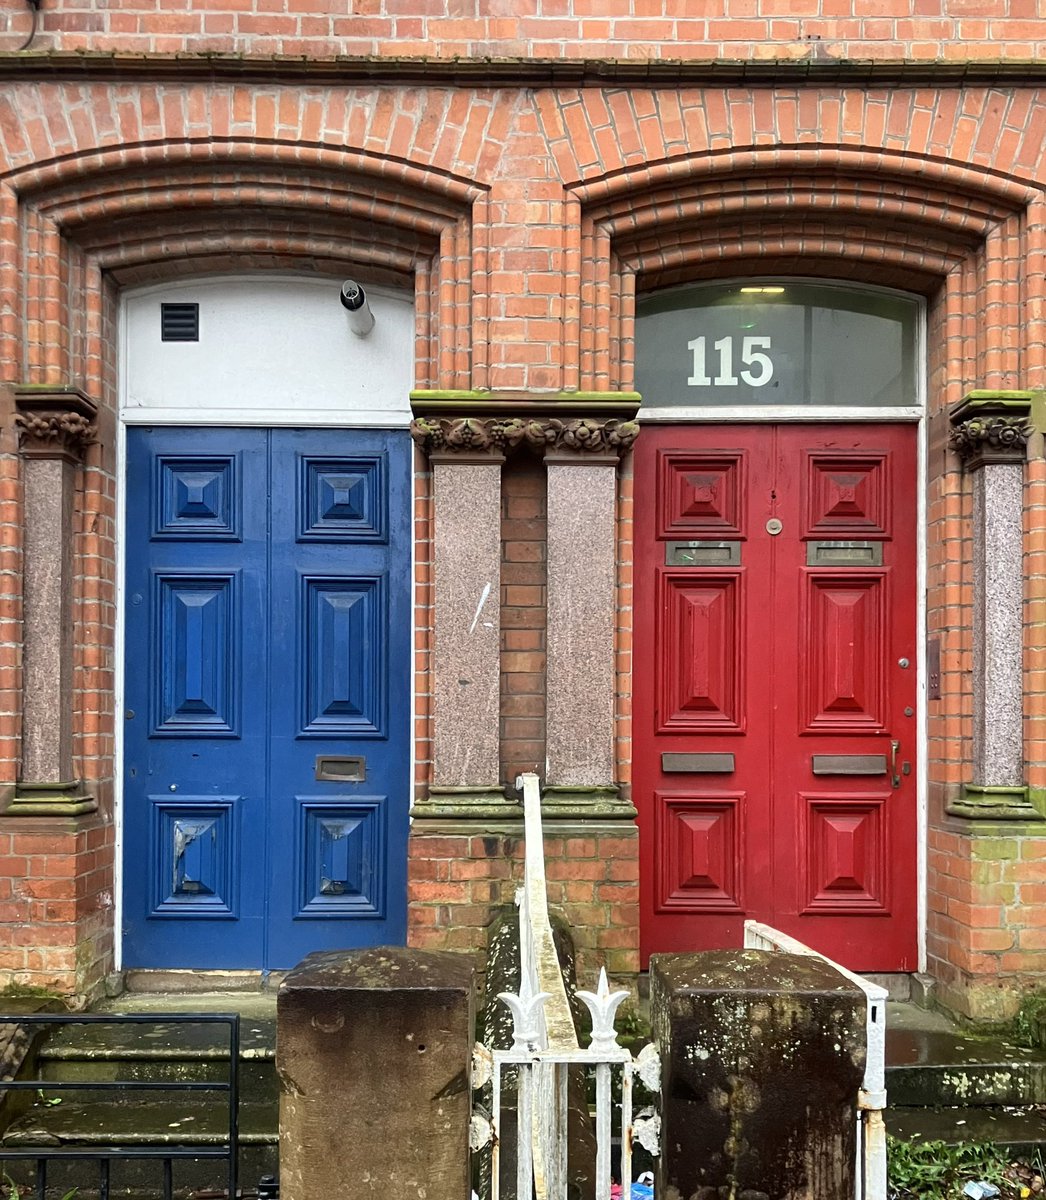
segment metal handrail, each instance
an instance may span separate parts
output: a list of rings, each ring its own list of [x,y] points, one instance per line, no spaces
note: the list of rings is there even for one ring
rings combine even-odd
[[[224,1093],[227,1097],[227,1134],[221,1147],[167,1145],[160,1147],[103,1145],[67,1147],[28,1147],[20,1149],[0,1142],[0,1160],[36,1160],[35,1193],[38,1200],[46,1200],[48,1162],[78,1160],[98,1162],[100,1200],[110,1200],[110,1163],[140,1160],[160,1160],[163,1165],[162,1200],[173,1200],[173,1162],[177,1160],[226,1160],[228,1196],[234,1200],[238,1187],[240,1014],[236,1013],[118,1014],[8,1014],[0,1013],[0,1025],[41,1026],[92,1025],[220,1025],[228,1028],[228,1078],[209,1082],[190,1080],[136,1080],[130,1079],[87,1081],[30,1079],[0,1080],[0,1090],[92,1091],[101,1092],[117,1090]]]
[[[889,994],[885,988],[844,967],[795,939],[767,925],[748,919],[744,926],[744,948],[773,950],[821,959],[858,987],[865,995],[866,1056],[864,1074],[857,1105],[858,1113],[857,1186],[855,1200],[887,1200],[887,1149],[884,1113],[887,1103],[885,1077],[886,1002]]]

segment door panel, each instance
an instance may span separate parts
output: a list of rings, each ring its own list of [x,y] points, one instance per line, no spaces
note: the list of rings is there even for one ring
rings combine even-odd
[[[409,776],[409,441],[406,434],[378,432],[137,428],[128,431],[125,771],[125,961],[129,966],[289,967],[312,949],[401,942],[405,935],[405,861]]]
[[[911,520],[916,484],[915,429],[907,426],[750,426],[647,427],[636,450],[636,612],[654,612],[654,620],[635,623],[635,795],[642,829],[643,957],[652,952],[740,945],[744,918],[760,918],[858,970],[913,970],[916,966],[916,672],[899,664],[915,660],[915,526]]]

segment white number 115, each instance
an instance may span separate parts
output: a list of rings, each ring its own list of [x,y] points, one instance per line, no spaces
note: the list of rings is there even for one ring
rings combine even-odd
[[[741,381],[750,386],[759,387],[766,385],[772,378],[775,366],[768,354],[762,352],[771,350],[771,336],[744,336],[741,340],[740,360],[743,366],[738,375],[734,373],[734,338],[729,336],[716,340],[713,344],[713,349],[718,356],[718,369],[714,380],[708,376],[706,364],[706,336],[701,336],[688,341],[688,349],[693,353],[693,370],[687,381],[690,386],[735,386]]]

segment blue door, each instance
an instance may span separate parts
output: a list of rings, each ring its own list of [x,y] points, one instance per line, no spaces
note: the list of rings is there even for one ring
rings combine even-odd
[[[131,428],[127,440],[126,664],[124,786],[124,962],[128,967],[288,968],[312,950],[403,943],[406,929],[406,854],[410,777],[410,442],[406,431]]]

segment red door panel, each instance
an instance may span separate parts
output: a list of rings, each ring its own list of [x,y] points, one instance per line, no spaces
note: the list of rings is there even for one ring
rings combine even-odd
[[[856,970],[916,970],[917,963],[915,708],[915,661],[915,541],[916,431],[908,425],[736,426],[647,427],[637,443],[634,783],[641,828],[644,960],[651,952],[740,946],[744,918],[762,919]]]

